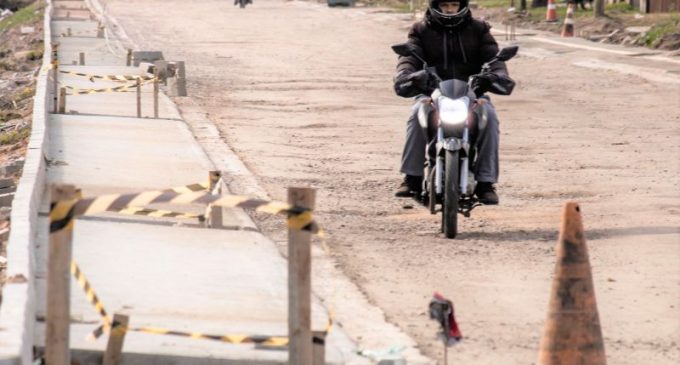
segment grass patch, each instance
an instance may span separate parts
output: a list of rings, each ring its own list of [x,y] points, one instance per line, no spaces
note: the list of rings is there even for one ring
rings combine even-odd
[[[11,145],[22,141],[30,136],[31,128],[26,126],[25,128],[17,130],[8,131],[0,134],[0,146]]]
[[[652,47],[656,47],[666,34],[675,33],[680,32],[680,16],[676,15],[672,15],[669,19],[662,21],[655,25],[642,37],[641,41],[647,46]]]
[[[9,29],[28,23],[32,23],[42,17],[43,13],[43,8],[38,2],[34,2],[34,3],[17,11],[17,12],[7,18],[0,21],[0,33],[2,33]]]

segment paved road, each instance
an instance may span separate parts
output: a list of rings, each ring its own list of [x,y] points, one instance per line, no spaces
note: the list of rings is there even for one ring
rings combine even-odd
[[[502,121],[500,206],[480,208],[461,223],[461,238],[451,242],[437,234],[438,218],[407,202],[391,198],[399,178],[397,171],[409,101],[392,95],[391,78],[396,59],[388,45],[402,41],[412,18],[378,9],[329,7],[311,2],[258,0],[246,9],[234,8],[229,1],[106,1],[109,12],[119,21],[134,44],[145,49],[164,49],[167,58],[187,60],[190,95],[207,111],[227,141],[271,197],[282,198],[287,185],[310,184],[319,189],[320,218],[329,229],[329,243],[342,268],[387,315],[388,319],[413,336],[428,355],[441,358],[441,346],[432,339],[436,328],[426,317],[426,306],[433,289],[453,297],[466,341],[452,351],[451,358],[466,364],[526,364],[534,361],[547,305],[561,203],[570,198],[582,203],[607,351],[611,364],[674,364],[680,360],[680,308],[680,196],[679,192],[680,120],[678,62],[661,62],[643,50],[595,51],[590,44],[577,41],[578,47],[567,47],[544,35],[520,37],[521,54],[508,65],[518,84],[513,96],[493,98]],[[280,242],[275,223],[263,219],[260,223]]]

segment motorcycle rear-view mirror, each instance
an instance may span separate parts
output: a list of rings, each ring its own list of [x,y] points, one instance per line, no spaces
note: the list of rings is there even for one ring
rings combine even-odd
[[[506,61],[514,57],[517,53],[519,47],[517,46],[509,46],[511,47],[506,47],[500,50],[496,58],[501,61]]]
[[[397,54],[401,56],[410,56],[413,52],[411,45],[407,43],[403,43],[399,44],[396,44],[391,47],[393,51]]]

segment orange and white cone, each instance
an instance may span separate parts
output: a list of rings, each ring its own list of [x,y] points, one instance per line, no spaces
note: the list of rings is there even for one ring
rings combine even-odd
[[[556,10],[556,5],[554,0],[548,0],[547,10],[546,17],[546,22],[557,22],[558,20]]]
[[[606,365],[606,359],[603,339],[596,302],[591,270],[584,234],[579,205],[574,202],[568,202],[564,205],[560,234],[556,251],[557,259],[553,280],[548,313],[539,349],[537,365],[572,365],[577,364]]]
[[[574,19],[573,17],[575,4],[569,2],[567,10],[566,15],[561,34],[561,37],[573,37],[574,35]]]

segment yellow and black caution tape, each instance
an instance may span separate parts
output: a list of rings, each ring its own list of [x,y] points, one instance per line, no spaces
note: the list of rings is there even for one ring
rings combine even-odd
[[[155,209],[140,207],[128,207],[118,212],[121,214],[142,216],[146,216],[160,218],[177,218],[196,219],[200,222],[205,222],[205,215],[201,214],[178,212],[171,211],[167,210]]]
[[[161,335],[168,335],[198,339],[210,340],[233,344],[247,344],[251,343],[269,347],[284,347],[288,345],[289,341],[289,337],[285,336],[244,335],[224,335],[206,334],[198,332],[192,332],[178,331],[161,328],[147,327],[118,327],[117,323],[109,324],[105,323],[97,327],[87,338],[94,340],[98,339],[105,332],[119,330],[130,332],[137,332]],[[324,331],[324,337],[313,336],[313,343],[321,344],[325,344],[325,337],[330,331],[333,325],[333,318],[330,314],[328,322]],[[112,328],[107,328],[107,326],[112,326]]]
[[[61,70],[60,69],[60,73],[66,74],[74,76],[79,76],[88,78],[90,81],[94,82],[94,79],[106,80],[123,82],[124,81],[134,81],[138,80],[147,81],[153,81],[156,76],[134,75],[104,75],[90,74],[71,71]]]
[[[103,305],[90,284],[87,280],[83,273],[78,266],[74,259],[71,262],[71,272],[80,286],[82,288],[91,304],[93,305],[101,317],[105,325],[106,326],[111,327],[111,321]]]
[[[168,335],[217,341],[233,344],[246,344],[251,343],[271,347],[284,347],[288,345],[289,338],[284,336],[242,335],[223,335],[207,334],[196,332],[187,332],[151,327],[121,327],[116,323],[111,320],[102,303],[95,293],[94,290],[74,260],[71,262],[71,271],[78,283],[85,293],[89,301],[95,308],[98,313],[102,318],[103,323],[96,328],[88,335],[88,339],[95,340],[110,331],[122,331],[137,332],[161,335]],[[327,324],[324,330],[324,337],[313,336],[313,342],[319,344],[325,344],[325,336],[332,330],[334,314],[329,310],[329,316]]]
[[[119,92],[130,92],[137,87],[136,83],[132,84],[127,84],[115,87],[101,88],[97,89],[91,88],[93,89],[81,89],[66,85],[62,87],[73,91],[67,93],[67,95],[73,95],[92,94],[96,93]],[[148,80],[140,84],[140,86],[149,83]]]
[[[185,193],[181,193],[171,190],[164,191],[153,191],[138,193],[104,195],[92,198],[65,200],[53,203],[50,208],[50,232],[57,232],[72,224],[72,220],[78,216],[94,214],[107,211],[118,212],[130,206],[145,206],[158,203],[181,204],[210,204],[230,208],[236,208],[253,209],[260,212],[287,215],[287,223],[290,228],[305,230],[323,237],[323,232],[313,219],[311,210],[281,202],[250,198],[246,196],[226,195],[214,195],[209,192],[201,191]]]
[[[122,214],[144,216],[156,217],[177,218],[198,219],[199,222],[205,222],[205,215],[201,214],[177,212],[166,210],[146,208],[144,207],[128,207],[118,212],[118,213]],[[202,191],[206,191],[209,187],[209,182],[197,183],[167,189],[164,191],[173,191],[179,193],[185,193]]]

